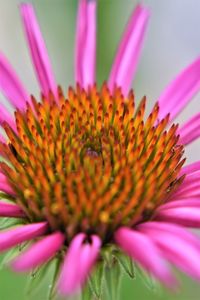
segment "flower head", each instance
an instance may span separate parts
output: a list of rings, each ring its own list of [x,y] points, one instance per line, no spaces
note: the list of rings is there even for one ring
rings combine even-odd
[[[39,267],[55,257],[59,258],[58,288],[61,294],[71,294],[83,287],[95,264],[100,265],[107,261],[104,253],[109,253],[112,266],[114,257],[122,251],[155,277],[168,286],[175,285],[175,280],[166,262],[170,262],[200,281],[200,267],[198,263],[200,256],[200,241],[185,227],[200,227],[199,175],[200,171],[200,162],[185,166],[184,147],[199,136],[199,113],[181,127],[171,123],[176,116],[200,88],[200,58],[196,60],[188,67],[169,85],[156,102],[149,116],[145,116],[145,96],[136,108],[133,92],[130,88],[130,83],[135,72],[141,50],[150,12],[146,7],[138,5],[132,15],[126,29],[115,58],[109,78],[99,89],[95,84],[96,12],[96,1],[80,0],[78,14],[75,68],[75,87],[69,87],[67,95],[56,84],[46,49],[33,8],[30,4],[22,4],[20,8],[26,35],[42,94],[39,101],[28,94],[5,57],[0,55],[0,87],[16,110],[14,118],[1,104],[0,123],[5,132],[5,137],[1,135],[0,154],[4,159],[0,164],[0,187],[3,197],[9,201],[0,201],[0,216],[22,220],[24,225],[0,232],[0,250],[4,251],[19,244],[29,241],[34,241],[10,263],[16,271],[26,271]]]

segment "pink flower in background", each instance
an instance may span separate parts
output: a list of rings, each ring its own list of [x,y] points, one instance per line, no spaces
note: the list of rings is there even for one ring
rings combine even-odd
[[[3,159],[0,165],[0,187],[2,198],[7,199],[0,202],[0,217],[18,218],[21,225],[0,232],[0,250],[4,251],[21,243],[32,241],[10,264],[17,271],[28,271],[39,267],[56,257],[61,261],[57,280],[57,288],[62,295],[70,295],[82,288],[96,265],[103,263],[106,249],[112,249],[112,257],[121,250],[166,286],[174,288],[176,280],[170,268],[171,263],[195,279],[200,280],[200,240],[188,228],[200,228],[200,161],[184,166],[184,148],[200,136],[200,117],[199,113],[179,127],[171,123],[200,89],[200,57],[178,75],[161,94],[148,117],[144,117],[146,97],[135,110],[134,94],[130,87],[138,63],[149,18],[149,11],[144,5],[138,5],[131,16],[118,48],[108,80],[98,89],[96,85],[96,1],[79,0],[75,57],[75,87],[69,87],[67,95],[57,86],[44,42],[32,5],[22,3],[20,10],[31,57],[41,91],[40,103],[28,93],[3,54],[0,54],[0,89],[15,109],[15,117],[1,104],[0,124],[6,132],[0,138],[0,153]]]

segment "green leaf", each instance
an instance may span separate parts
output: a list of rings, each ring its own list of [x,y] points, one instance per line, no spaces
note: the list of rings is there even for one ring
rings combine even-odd
[[[61,257],[57,256],[42,266],[33,271],[29,278],[26,289],[26,296],[28,300],[35,299],[50,300],[59,299],[57,293],[56,287],[57,279],[59,274],[60,266],[62,262]]]
[[[8,228],[18,225],[22,224],[25,222],[21,219],[15,218],[0,218],[0,230],[10,229]]]
[[[40,289],[45,280],[47,273],[48,273],[51,262],[51,261],[47,263],[40,267],[35,270],[29,275],[26,288],[25,293],[27,296],[28,297],[30,297],[36,294]],[[31,298],[27,298],[29,299]]]
[[[60,266],[62,261],[59,257],[55,259],[54,260],[54,265],[55,263],[54,267],[53,274],[51,281],[51,282],[48,287],[47,298],[47,300],[51,300],[55,299],[57,293],[56,288],[56,284],[60,269]]]
[[[4,268],[5,266],[9,264],[9,262],[13,259],[14,259],[18,254],[19,256],[20,250],[19,246],[16,247],[11,249],[7,251],[0,263],[0,270]]]
[[[88,282],[83,289],[81,293],[81,300],[89,300],[93,299],[92,295],[93,296],[91,289],[89,285],[89,282]]]
[[[14,200],[13,196],[7,194],[2,192],[0,192],[0,199],[4,199],[13,201]]]
[[[121,267],[118,261],[114,258],[112,258],[112,264],[106,265],[105,270],[105,276],[106,290],[108,295],[108,299],[111,300],[118,300],[120,295],[121,282],[122,276],[122,272]]]
[[[96,299],[101,299],[103,290],[104,272],[104,263],[105,262],[101,261],[96,266],[90,277],[88,283],[89,281],[89,286],[92,292]]]
[[[137,265],[136,264],[136,269],[138,276],[139,276],[146,287],[153,292],[158,293],[160,293],[160,287],[158,281],[157,282],[153,276],[152,278],[152,275],[147,272],[142,268]]]
[[[115,256],[121,265],[123,269],[126,273],[127,274],[133,279],[135,279],[135,270],[133,261],[130,257],[126,255],[122,252],[119,250],[120,251],[115,251],[113,255]]]

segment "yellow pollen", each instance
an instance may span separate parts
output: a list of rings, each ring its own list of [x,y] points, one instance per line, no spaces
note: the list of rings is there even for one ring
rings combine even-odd
[[[30,197],[32,194],[30,190],[29,189],[25,189],[24,192],[24,196],[26,199],[30,198]]]
[[[59,205],[57,203],[53,203],[51,206],[51,212],[56,215],[59,213]]]
[[[109,214],[105,211],[103,211],[101,212],[99,217],[101,222],[104,223],[108,223],[109,219]]]

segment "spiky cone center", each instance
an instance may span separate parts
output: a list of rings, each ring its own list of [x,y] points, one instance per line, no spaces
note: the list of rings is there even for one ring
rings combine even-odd
[[[105,244],[111,240],[115,229],[122,225],[132,226],[141,221],[151,218],[157,206],[166,201],[170,194],[181,182],[182,178],[177,178],[183,162],[183,146],[178,144],[177,126],[173,125],[167,130],[169,115],[159,122],[157,121],[159,106],[156,104],[149,116],[145,120],[145,99],[144,97],[136,110],[133,92],[130,92],[128,98],[123,97],[120,88],[116,88],[112,96],[106,84],[98,91],[95,85],[86,91],[78,86],[74,89],[70,87],[66,98],[58,87],[59,98],[57,102],[50,93],[48,99],[44,98],[39,103],[32,97],[32,106],[28,105],[25,113],[15,112],[17,132],[13,131],[7,123],[3,125],[8,138],[8,145],[1,143],[0,149],[7,161],[1,163],[1,170],[6,176],[10,185],[14,191],[13,201],[22,207],[30,222],[47,220],[52,231],[59,229],[66,233],[66,238],[69,242],[77,232],[96,233],[101,236]]]

